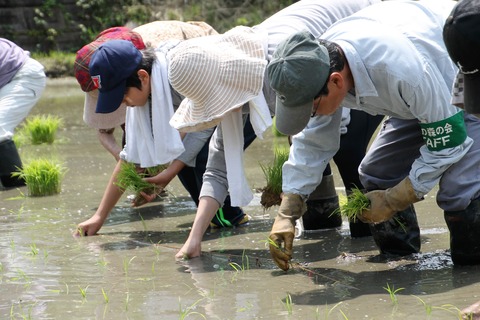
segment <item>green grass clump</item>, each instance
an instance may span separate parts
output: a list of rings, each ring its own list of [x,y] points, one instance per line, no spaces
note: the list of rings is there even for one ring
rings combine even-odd
[[[357,216],[359,214],[365,209],[368,209],[370,206],[370,201],[360,189],[356,188],[351,188],[351,194],[347,195],[347,200],[341,205],[340,212],[341,215],[347,217],[351,221],[356,222]]]
[[[154,184],[152,184],[144,180],[143,178],[157,174],[164,169],[156,167],[152,168],[148,168],[143,172],[138,172],[137,166],[133,163],[123,162],[122,163],[120,170],[117,176],[117,180],[116,185],[125,190],[131,191],[137,194],[143,192],[150,194],[157,193],[158,187]]]
[[[47,115],[37,115],[25,121],[23,128],[27,136],[29,136],[32,144],[36,145],[44,143],[51,144],[54,142],[57,131],[63,124],[63,122],[61,118],[57,116]]]
[[[24,164],[23,168],[18,168],[19,171],[11,174],[25,180],[29,196],[46,196],[61,193],[61,181],[67,169],[60,164],[52,160],[42,158],[33,160],[27,164]]]

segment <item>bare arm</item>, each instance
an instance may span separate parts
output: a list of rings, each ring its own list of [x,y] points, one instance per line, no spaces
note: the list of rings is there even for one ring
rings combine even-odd
[[[94,215],[89,219],[79,224],[74,234],[76,236],[84,235],[85,236],[89,236],[94,235],[100,230],[109,214],[121,197],[123,195],[124,191],[115,184],[118,173],[120,170],[123,160],[118,161],[106,188],[100,204]]]
[[[100,142],[107,151],[114,156],[115,160],[118,161],[120,160],[119,153],[121,152],[122,148],[117,143],[114,134],[113,135],[115,128],[110,128],[112,129],[98,129],[97,134],[97,136]]]

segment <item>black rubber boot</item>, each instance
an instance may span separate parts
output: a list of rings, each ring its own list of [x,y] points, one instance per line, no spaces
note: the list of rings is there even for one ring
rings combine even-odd
[[[365,223],[357,219],[354,222],[353,219],[350,219],[349,222],[350,234],[352,238],[366,237],[372,235],[369,223]]]
[[[450,232],[450,242],[451,256],[452,260],[455,265],[475,265],[480,264],[480,199],[474,199],[471,203],[465,210],[457,211],[444,211],[444,217]]]
[[[385,222],[377,224],[370,224],[371,231],[375,242],[382,254],[390,254],[403,256],[419,252],[421,244],[420,237],[420,231],[415,211],[413,205],[410,205],[410,207],[395,214],[393,218]]]
[[[307,210],[303,216],[303,224],[304,230],[308,231],[340,227],[342,224],[342,218],[339,209],[339,200],[335,189],[333,175],[323,176],[320,184],[310,196],[307,201]]]
[[[19,171],[18,168],[22,168],[22,163],[17,149],[13,140],[7,140],[0,143],[0,180],[2,184],[5,188],[12,188],[16,187],[25,186],[25,181],[17,177],[11,177],[12,172],[16,172]]]

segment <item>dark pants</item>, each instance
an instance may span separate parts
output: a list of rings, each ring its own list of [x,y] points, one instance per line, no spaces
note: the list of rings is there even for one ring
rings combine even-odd
[[[190,195],[197,206],[199,203],[199,196],[202,184],[203,177],[206,167],[208,157],[209,143],[210,139],[209,139],[198,154],[196,159],[196,163],[195,167],[185,167],[179,172],[178,176],[181,182]],[[227,220],[226,222],[219,219],[218,215],[211,221],[220,226],[229,225],[234,226],[243,218],[244,214],[242,209],[238,207],[232,207],[230,203],[230,198],[228,195],[222,208],[223,219]],[[244,126],[244,150],[255,140],[256,136],[248,117]]]
[[[384,117],[381,115],[373,116],[365,112],[351,109],[350,114],[351,119],[346,133],[341,136],[340,144],[340,148],[333,158],[334,161],[337,166],[346,189],[347,193],[353,188],[364,189],[359,178],[358,168],[365,155],[367,149],[372,136]],[[331,174],[331,169],[328,164],[323,174],[323,176]]]

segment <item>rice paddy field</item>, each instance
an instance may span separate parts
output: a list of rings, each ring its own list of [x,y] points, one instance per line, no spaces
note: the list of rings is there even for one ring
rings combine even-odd
[[[44,96],[31,114],[50,114],[62,117],[63,124],[52,144],[25,144],[19,149],[23,161],[45,157],[52,157],[67,168],[58,194],[40,197],[27,196],[27,187],[0,191],[0,319],[324,319],[461,319],[458,311],[480,300],[480,267],[453,267],[449,254],[449,236],[441,210],[435,205],[435,191],[416,205],[422,238],[421,254],[395,259],[380,256],[371,237],[351,239],[346,221],[341,228],[303,234],[295,240],[292,269],[284,273],[274,265],[265,244],[277,209],[276,205],[265,212],[260,204],[261,193],[257,192],[251,204],[243,209],[252,217],[248,226],[232,229],[210,229],[204,237],[201,257],[186,261],[175,261],[174,256],[186,239],[196,211],[195,205],[176,178],[169,186],[165,197],[136,209],[130,207],[127,193],[113,210],[98,236],[76,238],[72,236],[77,224],[89,218],[96,210],[115,164],[113,157],[105,151],[98,141],[95,132],[83,123],[83,94],[73,78],[49,80]],[[286,138],[271,136],[255,141],[245,154],[246,171],[250,186],[255,189],[266,187],[261,165],[273,160],[275,146],[286,146]],[[337,190],[343,196],[343,185],[334,167]]]

